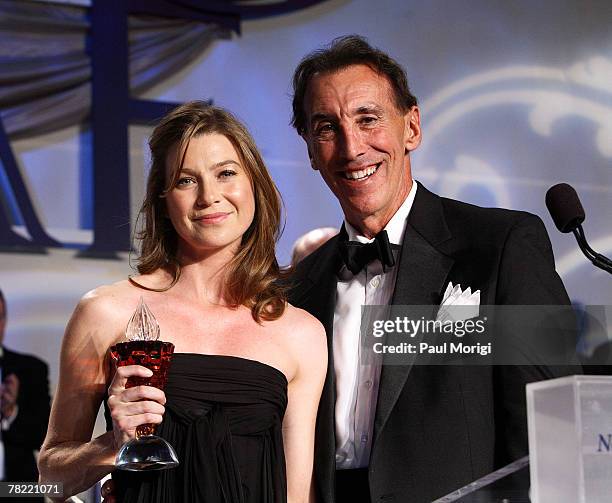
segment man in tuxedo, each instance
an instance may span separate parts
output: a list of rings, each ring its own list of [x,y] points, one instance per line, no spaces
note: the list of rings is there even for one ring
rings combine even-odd
[[[38,481],[38,472],[34,452],[40,448],[46,434],[50,410],[50,402],[47,364],[36,357],[15,352],[4,347],[3,343],[7,319],[7,305],[3,294],[0,289],[0,333],[2,386],[1,393],[1,432],[3,457],[2,470],[2,481]]]
[[[356,35],[335,39],[332,44],[305,57],[296,69],[293,80],[293,125],[306,144],[311,162],[340,203],[345,219],[342,231],[299,264],[289,301],[318,317],[328,331],[329,369],[317,420],[315,471],[318,499],[324,502],[430,502],[526,454],[527,448],[525,384],[576,370],[530,366],[477,367],[455,366],[361,365],[359,334],[362,304],[439,305],[449,282],[480,291],[481,305],[569,304],[569,298],[556,272],[550,243],[541,219],[528,213],[498,209],[486,209],[437,196],[413,179],[410,154],[421,142],[420,111],[408,85],[405,73],[397,62]],[[367,249],[353,243],[375,243]]]

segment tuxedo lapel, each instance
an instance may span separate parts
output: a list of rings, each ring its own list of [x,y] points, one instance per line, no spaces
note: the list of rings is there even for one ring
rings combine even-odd
[[[437,305],[441,302],[440,293],[443,289],[454,260],[440,251],[437,246],[452,238],[447,226],[439,198],[419,185],[413,206],[411,210],[405,232],[398,266],[399,268],[391,305]],[[384,365],[382,371],[375,422],[375,440],[382,430],[403,388],[412,366],[408,365]]]
[[[338,250],[338,237],[334,236],[312,255],[308,257],[298,267],[297,275],[298,279],[294,281],[290,295],[291,303],[300,307],[319,319],[326,329],[329,337],[333,327],[333,319],[338,271],[341,259]],[[299,273],[305,271],[304,275]]]

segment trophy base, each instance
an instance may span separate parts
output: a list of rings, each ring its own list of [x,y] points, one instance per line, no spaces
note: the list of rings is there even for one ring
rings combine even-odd
[[[129,471],[144,471],[163,470],[173,468],[179,465],[177,456],[171,445],[163,439],[154,435],[145,435],[131,440],[127,442],[122,446],[117,455],[115,465],[117,469]]]

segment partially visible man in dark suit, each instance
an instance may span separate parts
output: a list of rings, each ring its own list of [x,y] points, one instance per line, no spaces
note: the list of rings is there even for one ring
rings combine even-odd
[[[522,367],[400,366],[362,365],[359,340],[362,304],[439,305],[449,283],[480,292],[481,305],[569,304],[569,298],[556,272],[550,243],[541,219],[528,213],[498,209],[486,209],[437,196],[412,179],[410,154],[421,142],[420,112],[403,70],[397,62],[356,35],[337,39],[329,46],[305,57],[294,73],[293,124],[306,143],[311,163],[337,198],[346,217],[342,231],[299,264],[289,301],[318,317],[328,332],[329,366],[317,422],[315,472],[318,497],[322,502],[430,502],[526,454],[527,440],[525,384],[577,370],[573,368]],[[376,243],[367,253],[363,249],[351,242]]]
[[[36,357],[15,352],[8,349],[3,345],[7,319],[7,303],[0,289],[0,332],[2,388],[1,393],[1,434],[3,455],[2,480],[9,481],[38,481],[38,472],[34,452],[40,448],[46,434],[50,410],[50,402],[47,364]]]

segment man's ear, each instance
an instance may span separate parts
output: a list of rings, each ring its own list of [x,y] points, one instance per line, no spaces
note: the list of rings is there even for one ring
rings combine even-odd
[[[420,112],[418,106],[414,106],[404,115],[405,127],[404,141],[406,153],[416,149],[421,143],[421,135]]]
[[[318,167],[316,165],[313,157],[311,153],[309,151],[308,153],[309,157],[311,166],[313,170],[318,171]]]

